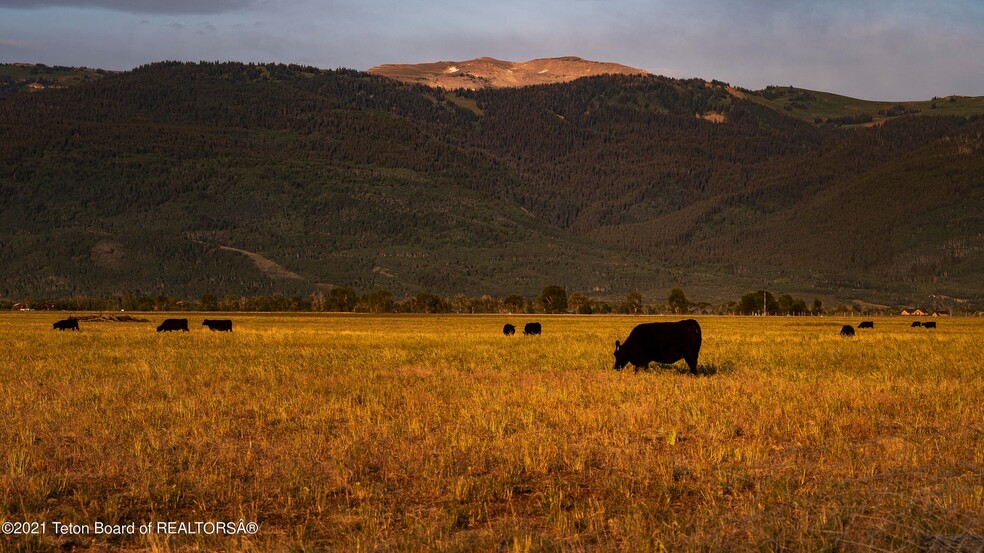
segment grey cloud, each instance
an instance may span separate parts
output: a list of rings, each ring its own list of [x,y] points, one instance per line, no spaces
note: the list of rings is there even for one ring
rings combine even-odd
[[[0,0],[0,8],[28,9],[39,8],[65,7],[72,8],[99,8],[130,13],[149,14],[162,14],[181,15],[226,13],[250,7],[254,4],[256,0]]]

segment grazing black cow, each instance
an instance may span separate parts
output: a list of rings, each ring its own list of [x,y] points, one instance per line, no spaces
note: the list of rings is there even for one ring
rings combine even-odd
[[[515,326],[508,323],[504,325],[503,330],[503,334],[507,336],[511,336],[515,334],[516,330]]]
[[[933,322],[925,322],[921,325],[925,328],[937,328],[937,324],[934,320]]]
[[[918,322],[920,321],[915,321],[909,326],[913,327],[913,328],[922,326],[922,323]]]
[[[872,321],[864,321],[860,323],[859,324],[857,328],[859,329],[870,328],[874,328],[874,322]]]
[[[53,323],[53,329],[62,330],[79,330],[78,320],[73,317],[69,317],[68,319],[63,320]]]
[[[540,335],[542,331],[541,323],[536,322],[528,323],[524,326],[524,332],[523,330],[524,335]]]
[[[844,325],[839,333],[843,337],[853,337],[855,334],[855,330],[852,326],[848,325]]]
[[[701,328],[696,320],[690,319],[676,322],[645,323],[636,326],[630,333],[624,344],[615,341],[615,370],[620,370],[631,362],[636,372],[641,368],[647,368],[650,362],[665,363],[674,363],[684,358],[692,374],[697,374],[697,362],[702,340]]]
[[[157,328],[157,332],[178,331],[182,331],[189,332],[188,323],[188,319],[165,319]]]
[[[232,320],[211,320],[207,319],[203,321],[202,325],[208,327],[212,331],[223,331],[232,332]]]

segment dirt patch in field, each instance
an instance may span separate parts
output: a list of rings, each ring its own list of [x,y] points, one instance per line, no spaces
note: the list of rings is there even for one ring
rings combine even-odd
[[[101,314],[97,315],[86,315],[78,317],[72,317],[78,321],[93,322],[149,322],[149,319],[139,318],[129,315],[108,315]]]

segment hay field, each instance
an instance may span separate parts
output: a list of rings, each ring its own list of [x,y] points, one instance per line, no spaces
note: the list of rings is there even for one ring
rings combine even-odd
[[[909,329],[909,319],[883,318],[851,340],[838,336],[840,326],[858,319],[700,317],[704,340],[700,361],[704,377],[684,374],[684,364],[637,373],[612,371],[614,342],[653,317],[559,316],[190,315],[191,333],[155,333],[162,314],[146,314],[151,323],[83,323],[81,332],[52,331],[55,314],[0,313],[0,522],[45,522],[44,534],[0,533],[0,551],[54,549],[189,551],[451,550],[892,551],[937,550],[960,543],[973,547],[984,533],[984,320],[942,319],[938,330]],[[127,531],[126,524],[238,521],[259,525],[255,533]],[[92,529],[96,522],[120,527],[120,534],[55,534],[54,522]],[[501,336],[501,326],[541,320],[541,337]],[[199,326],[203,318],[233,318],[235,333],[212,333]]]

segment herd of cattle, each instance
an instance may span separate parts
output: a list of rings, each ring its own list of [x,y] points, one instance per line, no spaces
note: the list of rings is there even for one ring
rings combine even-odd
[[[542,332],[542,326],[538,321],[525,324],[523,332],[524,335],[540,335]],[[506,323],[503,328],[503,334],[510,337],[516,333],[516,328],[514,325]]]
[[[180,331],[189,332],[188,319],[181,319],[173,318],[164,320],[157,328],[157,332]],[[227,319],[218,320],[216,319],[205,319],[201,325],[207,327],[212,331],[217,331],[232,332],[232,321]],[[53,329],[58,330],[79,330],[78,318],[70,317],[69,318],[53,323]]]
[[[702,340],[701,330],[698,321],[691,319],[681,321],[638,324],[630,333],[624,344],[616,339],[614,355],[615,359],[614,370],[619,371],[628,364],[632,364],[636,372],[641,368],[647,368],[651,362],[671,364],[683,359],[687,364],[692,374],[697,374],[697,362]],[[543,327],[538,321],[525,324],[523,335],[540,335]],[[503,335],[510,336],[516,334],[516,327],[511,324],[504,324]]]
[[[675,322],[660,322],[639,324],[632,330],[624,343],[616,340],[614,354],[615,360],[614,369],[618,371],[631,363],[635,371],[647,367],[651,362],[671,364],[683,359],[686,363],[692,374],[697,374],[697,363],[702,340],[701,327],[694,318]],[[188,319],[175,319],[165,319],[157,328],[157,332],[181,331],[188,332]],[[212,331],[232,332],[232,320],[205,319],[202,324]],[[62,330],[79,330],[78,318],[70,317],[53,323],[53,329]],[[531,322],[524,325],[523,335],[541,335],[543,326],[538,322]],[[853,337],[856,329],[850,325],[843,325],[840,334],[845,337]],[[910,327],[937,328],[937,322],[923,322],[915,321]],[[511,324],[505,324],[502,331],[505,336],[515,335],[516,327]],[[858,324],[858,329],[874,329],[874,321],[864,321]]]
[[[924,322],[916,321],[909,325],[913,328],[919,327],[936,329],[938,324],[934,321],[930,321]],[[850,325],[844,325],[840,332],[841,336],[848,337],[853,337],[855,334],[855,328]],[[858,329],[874,329],[874,321],[864,321],[858,324]]]

